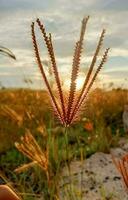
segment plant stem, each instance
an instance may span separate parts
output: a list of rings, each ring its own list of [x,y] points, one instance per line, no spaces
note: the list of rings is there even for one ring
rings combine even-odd
[[[81,200],[83,199],[82,188],[83,190],[83,184],[82,186],[83,182],[83,148],[81,148],[81,153],[80,151],[81,155]]]
[[[65,128],[64,134],[65,142],[66,156],[66,163],[68,168],[69,176],[70,174],[70,169],[69,156],[69,149],[68,142],[69,144],[68,137],[68,129],[66,126]]]
[[[70,187],[70,192],[72,192],[72,186],[71,173],[70,162],[69,158],[70,160],[69,155],[69,147],[68,134],[68,127],[65,127],[64,135],[65,141],[66,155],[66,163],[68,170],[69,175]]]

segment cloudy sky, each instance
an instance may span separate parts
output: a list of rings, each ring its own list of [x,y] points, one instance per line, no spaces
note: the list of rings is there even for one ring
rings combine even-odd
[[[105,48],[110,47],[111,49],[108,61],[101,72],[98,80],[99,84],[107,84],[113,82],[115,86],[119,86],[128,87],[128,81],[127,79],[128,75],[128,0],[0,0],[0,46],[4,46],[13,51],[16,56],[17,60],[15,61],[3,55],[0,55],[0,84],[6,87],[20,87],[24,86],[35,87],[42,87],[43,83],[42,83],[38,68],[36,64],[32,46],[30,25],[38,16],[44,24],[48,32],[52,32],[56,52],[57,62],[61,73],[67,77],[71,68],[73,50],[75,42],[78,40],[82,17],[90,15],[89,21],[85,38],[84,48],[81,66],[81,75],[85,76],[86,69],[91,61],[98,39],[103,28],[106,28],[106,35],[103,49],[99,57],[99,60]],[[41,35],[39,35],[39,31],[37,30],[38,39],[41,45],[42,43],[41,50],[42,60],[48,60],[46,50],[41,39]],[[23,81],[30,78],[34,84],[27,84]]]

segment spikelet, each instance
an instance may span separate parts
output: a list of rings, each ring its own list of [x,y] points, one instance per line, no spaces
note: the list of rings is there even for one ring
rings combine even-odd
[[[56,114],[62,123],[64,123],[64,120],[61,114],[61,111],[59,109],[54,96],[52,92],[51,88],[45,73],[44,70],[43,65],[42,65],[40,57],[38,48],[36,40],[35,32],[34,27],[34,21],[31,26],[32,39],[34,48],[35,55],[37,60],[38,66],[40,70],[41,74],[46,85],[47,89],[49,93],[49,97],[50,96],[53,107]]]
[[[78,75],[80,65],[80,61],[81,57],[82,49],[84,37],[85,32],[87,23],[89,18],[89,15],[88,17],[83,19],[82,24],[80,36],[80,40],[76,43],[74,55],[73,60],[72,68],[71,81],[69,95],[68,103],[67,116],[67,124],[68,124],[70,119],[70,115],[72,110],[75,98],[76,88],[76,82]]]
[[[14,172],[19,173],[23,172],[36,165],[37,163],[37,161],[33,161],[27,164],[23,164],[22,166],[17,167],[14,171]]]
[[[70,118],[70,120],[71,122],[74,115],[77,105],[78,107],[78,103],[79,103],[82,96],[86,88],[88,83],[90,80],[91,75],[95,64],[97,60],[97,57],[103,43],[104,33],[105,35],[105,30],[103,30],[100,37],[97,47],[95,51],[95,54],[94,55],[90,66],[86,77],[81,91],[79,96],[74,107],[74,109]]]
[[[63,116],[63,120],[64,119],[66,115],[65,112],[65,107],[63,94],[62,89],[61,83],[57,67],[55,58],[53,46],[52,42],[52,38],[51,34],[49,34],[49,38],[47,35],[44,27],[43,24],[42,25],[39,19],[37,19],[37,22],[41,31],[42,32],[45,43],[48,50],[48,51],[51,61],[53,71],[53,75],[54,74],[57,87],[59,96],[62,109]]]
[[[72,123],[73,119],[75,118],[77,113],[80,109],[80,108],[86,99],[87,96],[89,91],[91,88],[97,76],[104,64],[106,62],[109,49],[108,47],[106,50],[107,51],[105,51],[101,61],[98,67],[97,68],[97,69],[91,80],[88,81],[90,81],[89,84],[85,90],[84,90],[80,99],[79,102],[78,101],[73,111],[72,115],[70,119],[70,123]],[[79,113],[78,114],[79,116]]]
[[[95,51],[95,53],[92,60],[91,64],[89,68],[88,73],[86,77],[85,82],[83,86],[83,88],[86,87],[86,86],[88,82],[94,67],[97,60],[97,57],[103,44],[103,41],[105,33],[105,29],[103,29],[103,30],[100,37],[97,47]]]
[[[43,170],[47,172],[48,168],[48,150],[44,151],[42,151],[40,147],[28,129],[24,137],[21,137],[21,143],[17,143],[17,141],[15,144],[16,148],[30,159],[35,162],[37,162],[37,163]]]
[[[87,90],[85,94],[83,93],[84,94],[83,96],[87,97],[84,95],[89,94],[88,93],[92,86],[98,74],[107,60],[109,50],[111,49],[109,48],[108,47],[105,51],[101,61],[98,67],[97,68],[97,69],[94,75],[89,84],[87,88]]]

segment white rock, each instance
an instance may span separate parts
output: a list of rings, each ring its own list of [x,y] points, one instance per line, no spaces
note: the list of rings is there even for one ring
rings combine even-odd
[[[81,162],[79,161],[75,161],[71,162],[70,169],[71,167],[71,180],[70,180],[68,171],[65,167],[62,172],[62,180],[60,184],[61,189],[60,192],[61,199],[69,199],[67,190],[71,191],[70,185],[72,185],[73,190],[73,194],[80,199],[81,191],[81,187],[82,189],[83,200],[100,200],[104,199],[119,200],[128,200],[128,194],[126,191],[126,189],[121,177],[121,176],[114,165],[110,154],[107,154],[99,152],[100,153],[96,153],[89,158],[84,161],[81,169]],[[120,148],[115,148],[117,149],[112,149],[112,153],[118,157],[127,152]],[[83,172],[82,170],[83,167]],[[69,183],[71,182],[72,184]]]

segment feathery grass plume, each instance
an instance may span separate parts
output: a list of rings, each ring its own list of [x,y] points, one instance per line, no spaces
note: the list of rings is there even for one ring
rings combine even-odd
[[[84,37],[85,32],[87,23],[89,18],[89,15],[88,17],[83,19],[82,24],[80,36],[80,40],[76,43],[73,59],[72,69],[71,80],[69,95],[68,101],[67,116],[67,123],[69,123],[70,116],[73,106],[75,99],[76,86],[76,82],[78,75],[80,65],[80,61],[82,50],[83,43]]]
[[[95,54],[94,55],[90,66],[86,77],[82,88],[79,96],[76,103],[73,111],[71,117],[72,118],[76,109],[76,107],[77,107],[80,100],[86,88],[91,76],[95,63],[96,63],[98,54],[102,46],[105,32],[104,28],[103,30],[100,37],[97,47],[95,51]]]
[[[65,107],[63,94],[61,84],[59,75],[56,63],[56,59],[55,58],[53,46],[52,41],[52,37],[50,33],[48,37],[47,35],[44,27],[41,23],[39,19],[36,20],[39,27],[42,33],[46,46],[47,47],[51,62],[54,76],[55,76],[56,83],[58,90],[59,95],[62,109],[62,114],[64,119],[66,117],[65,112]]]
[[[16,60],[16,58],[14,54],[12,53],[13,52],[9,50],[9,49],[2,46],[0,46],[0,53],[4,54],[2,55],[8,56],[15,60]]]
[[[127,189],[128,191],[128,154],[124,155],[121,159],[117,160],[112,154],[112,158],[115,165],[122,176],[123,179]]]
[[[48,181],[49,181],[48,166],[49,162],[48,164],[48,149],[45,150],[47,151],[43,151],[38,144],[35,139],[32,135],[28,129],[24,137],[21,137],[21,143],[17,143],[17,141],[15,144],[16,148],[30,159],[35,162],[37,162],[37,163],[46,174],[47,176]]]
[[[91,88],[99,72],[103,66],[107,59],[107,55],[108,55],[109,48],[108,47],[105,51],[101,61],[99,65],[100,66],[98,66],[96,71],[90,81],[90,79],[89,79],[87,84],[84,89],[84,90],[80,99],[76,105],[72,113],[69,123],[72,123],[73,120],[75,120],[75,118],[77,115],[76,116],[77,112],[79,115],[78,111],[80,111],[80,109],[82,106],[82,105],[86,99],[87,96],[89,91],[90,91]]]
[[[34,21],[31,26],[32,30],[32,38],[35,54],[37,61],[38,66],[40,70],[45,83],[52,101],[53,107],[56,114],[60,120],[62,124],[66,127],[73,123],[80,114],[81,108],[86,99],[87,95],[93,84],[100,70],[103,66],[106,61],[109,49],[110,48],[106,49],[106,50],[102,58],[101,62],[97,68],[94,74],[95,75],[92,75],[97,59],[97,57],[102,46],[105,32],[105,30],[103,29],[97,46],[90,66],[82,88],[79,95],[78,94],[76,87],[76,82],[77,82],[80,65],[81,55],[83,47],[83,42],[86,28],[89,17],[88,15],[88,17],[83,19],[82,24],[80,35],[80,39],[76,42],[73,59],[71,78],[70,88],[68,94],[68,99],[66,92],[62,90],[62,86],[57,67],[55,58],[53,46],[51,36],[51,34],[47,35],[44,25],[43,25],[38,18],[36,21],[42,33],[45,44],[47,48],[51,63],[54,76],[58,91],[59,96],[57,99],[53,93],[52,89],[47,78],[43,65],[41,62],[39,50],[37,43],[36,38],[34,27]]]
[[[32,39],[34,48],[35,54],[37,60],[38,66],[40,70],[41,74],[46,85],[47,89],[49,93],[49,97],[50,96],[53,107],[56,114],[60,120],[62,124],[64,124],[64,120],[60,110],[57,103],[55,99],[55,96],[54,96],[49,83],[45,73],[43,65],[41,61],[39,52],[37,44],[35,32],[34,27],[34,21],[31,26],[32,35]]]

